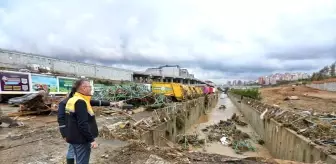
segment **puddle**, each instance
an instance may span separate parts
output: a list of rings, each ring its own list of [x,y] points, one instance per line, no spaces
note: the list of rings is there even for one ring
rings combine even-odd
[[[235,113],[240,117],[239,119],[247,123],[247,121],[241,115],[239,111],[227,96],[228,95],[221,95],[217,106],[206,115],[201,116],[198,121],[198,123],[188,130],[187,133],[197,133],[201,136],[205,134],[200,130],[209,125],[217,123],[221,120],[226,120],[230,118]],[[237,129],[238,129],[250,135],[252,144],[256,148],[256,152],[249,151],[242,154],[236,154],[234,150],[230,147],[221,144],[220,141],[211,143],[207,143],[205,147],[196,149],[200,151],[205,151],[209,153],[215,153],[235,157],[241,158],[242,157],[255,156],[267,158],[271,158],[272,157],[267,149],[261,145],[257,144],[257,139],[259,138],[257,134],[250,125],[243,127],[237,125]],[[227,109],[218,109],[221,105],[225,105]]]

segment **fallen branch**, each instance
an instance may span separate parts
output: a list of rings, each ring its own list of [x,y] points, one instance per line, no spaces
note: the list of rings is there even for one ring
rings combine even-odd
[[[133,124],[133,126],[137,126],[138,125],[142,122],[143,122],[144,118],[142,118],[142,119]]]

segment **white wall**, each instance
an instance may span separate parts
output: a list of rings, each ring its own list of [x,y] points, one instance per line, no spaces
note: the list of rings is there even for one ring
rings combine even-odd
[[[336,82],[332,82],[330,83],[314,84],[307,84],[307,86],[313,88],[321,90],[332,91],[336,91]]]
[[[133,71],[129,70],[122,69],[97,65],[82,63],[56,59],[42,56],[29,54],[26,53],[14,52],[0,49],[0,66],[3,67],[20,68],[24,68],[29,64],[37,64],[41,66],[49,67],[52,71],[57,72],[68,74],[73,74],[77,76],[83,76],[99,78],[103,79],[118,80],[126,80],[133,81]]]

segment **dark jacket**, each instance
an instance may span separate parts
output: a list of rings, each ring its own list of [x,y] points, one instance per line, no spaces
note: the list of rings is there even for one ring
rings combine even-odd
[[[67,102],[69,98],[68,96],[67,98],[60,102],[58,108],[58,121],[60,132],[63,138],[66,138],[66,130],[67,118],[65,112],[65,107]],[[91,106],[110,106],[110,102],[106,101],[95,100],[91,100],[90,102]]]

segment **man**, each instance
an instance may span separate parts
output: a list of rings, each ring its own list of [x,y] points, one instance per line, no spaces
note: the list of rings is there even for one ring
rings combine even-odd
[[[75,84],[71,92],[67,98],[60,102],[58,110],[58,121],[60,129],[61,134],[64,139],[67,140],[66,136],[67,128],[66,124],[68,123],[65,110],[67,102],[70,99],[76,94],[76,99],[78,98],[78,95],[82,95],[87,98],[88,102],[89,101],[89,105],[87,106],[116,106],[116,104],[114,103],[105,101],[89,100],[91,97],[89,96],[91,92],[91,86],[87,85],[87,81],[85,80],[80,80],[75,83]],[[75,162],[75,152],[74,148],[72,144],[69,144],[69,148],[67,154],[67,163],[70,164],[74,164]],[[93,120],[90,121],[90,125],[95,123],[94,117],[93,115]],[[81,92],[77,93],[78,94],[74,93],[81,88]],[[72,115],[68,111],[69,115],[68,116]],[[75,110],[73,114],[77,113],[76,112]],[[97,137],[98,133],[94,136]],[[71,121],[74,118],[70,118]],[[71,129],[70,132],[72,133]],[[96,124],[95,127],[97,127]]]
[[[66,139],[65,133],[66,129],[66,122],[65,107],[67,102],[69,98],[73,97],[74,92],[76,91],[74,87],[68,96],[68,97],[63,100],[59,103],[58,110],[58,120],[60,131],[61,134],[63,139]],[[71,144],[69,144],[68,151],[66,157],[67,164],[74,164],[75,162],[75,157],[74,150]],[[116,106],[116,104],[111,102],[105,101],[95,100],[91,100],[90,102],[91,106]]]

